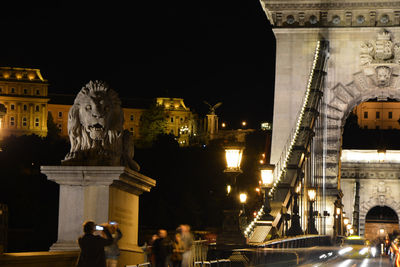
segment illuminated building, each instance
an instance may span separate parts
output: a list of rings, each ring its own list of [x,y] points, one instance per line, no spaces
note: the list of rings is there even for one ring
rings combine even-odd
[[[197,130],[196,128],[195,117],[193,113],[186,107],[182,98],[166,98],[160,97],[156,99],[158,105],[163,106],[166,112],[167,116],[167,133],[173,134],[176,138],[180,146],[185,146],[189,145],[189,137],[192,135],[196,135]]]
[[[0,107],[6,107],[0,110],[0,120],[1,138],[12,135],[16,136],[34,134],[41,136],[47,136],[47,120],[48,112],[50,112],[53,121],[60,130],[60,135],[68,139],[68,114],[76,95],[48,95],[48,83],[42,76],[39,69],[23,68],[0,67]],[[182,98],[156,98],[156,103],[164,107],[167,115],[167,128],[166,133],[172,133],[181,147],[189,145],[189,136],[197,134],[195,116],[188,107],[186,107]],[[133,133],[135,139],[139,138],[140,118],[142,114],[150,105],[152,99],[123,99],[124,125],[124,129],[128,130]]]
[[[363,129],[386,129],[384,130],[393,129],[400,129],[399,118],[400,120],[400,102],[364,102],[354,108],[353,113],[357,115],[358,119],[358,125]]]
[[[49,100],[48,95],[48,83],[42,76],[39,69],[22,68],[0,67],[0,104],[4,105],[7,110],[1,123],[2,138],[12,135],[18,136],[22,135],[33,134],[40,136],[47,136],[47,104]]]

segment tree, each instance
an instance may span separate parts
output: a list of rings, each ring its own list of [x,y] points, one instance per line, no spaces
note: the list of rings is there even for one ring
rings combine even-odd
[[[167,127],[166,114],[164,109],[161,105],[153,104],[150,108],[144,111],[140,119],[140,133],[139,131],[140,139],[135,143],[139,147],[148,147],[152,146],[155,141],[156,141],[158,136],[166,133],[166,125]]]

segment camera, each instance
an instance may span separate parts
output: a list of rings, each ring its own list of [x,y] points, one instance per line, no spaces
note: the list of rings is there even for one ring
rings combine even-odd
[[[95,229],[98,230],[102,230],[105,228],[103,226],[97,225],[96,225]]]

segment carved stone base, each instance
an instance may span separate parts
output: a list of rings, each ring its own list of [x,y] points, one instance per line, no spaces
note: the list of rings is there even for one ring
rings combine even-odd
[[[138,253],[137,239],[138,237],[138,215],[139,195],[144,192],[148,192],[155,184],[154,180],[128,168],[120,166],[41,166],[42,173],[46,174],[49,180],[54,181],[60,185],[59,221],[58,230],[58,241],[49,249],[53,251],[80,250],[76,239],[83,234],[82,225],[85,220],[92,220],[98,223],[106,223],[111,220],[117,221],[124,237],[119,241],[119,245],[122,250]]]

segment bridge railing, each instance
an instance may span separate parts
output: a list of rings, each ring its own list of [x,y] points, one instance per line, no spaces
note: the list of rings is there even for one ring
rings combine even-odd
[[[272,187],[269,192],[271,197],[283,176],[287,170],[289,158],[290,157],[300,132],[303,121],[305,117],[306,109],[310,108],[310,104],[318,105],[319,103],[312,99],[315,95],[311,93],[315,86],[316,81],[318,84],[320,81],[321,72],[324,68],[326,62],[327,54],[327,49],[328,45],[326,41],[318,41],[315,50],[313,62],[310,73],[305,93],[303,97],[302,104],[297,114],[295,124],[292,129],[282,150],[281,156],[277,162],[276,162],[273,175],[274,175],[274,183]],[[320,83],[316,86],[319,87]]]
[[[332,241],[331,236],[323,235],[302,235],[304,236],[299,236],[295,237],[280,239],[276,239],[260,244],[254,245],[254,247],[277,248],[300,248],[316,246],[330,246],[332,245]]]
[[[323,79],[325,66],[328,56],[328,41],[318,41],[315,49],[314,58],[302,104],[297,115],[297,120],[294,125],[282,150],[279,160],[276,162],[273,174],[274,176],[274,182],[273,186],[268,193],[270,197],[273,195],[278,185],[287,172],[290,159],[293,154],[294,147],[297,145],[298,138],[301,133],[303,127],[310,127],[310,125],[304,125],[308,123],[306,116],[312,110],[318,110],[318,106],[320,102]],[[256,217],[248,226],[245,231],[245,237],[251,237],[252,233],[257,224],[258,219],[263,215],[263,207],[261,207]],[[282,217],[280,211],[276,216],[272,226],[279,228],[282,222]],[[287,209],[291,202],[292,195],[289,189],[283,204]],[[292,179],[284,182],[292,183]]]

